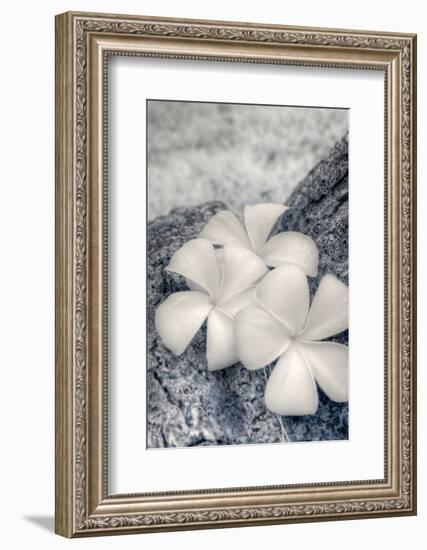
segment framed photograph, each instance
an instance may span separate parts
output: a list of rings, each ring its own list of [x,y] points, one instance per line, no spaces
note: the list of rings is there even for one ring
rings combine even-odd
[[[416,261],[415,204],[416,36],[409,34],[325,29],[69,12],[56,17],[56,533],[68,537],[406,515],[416,514]]]

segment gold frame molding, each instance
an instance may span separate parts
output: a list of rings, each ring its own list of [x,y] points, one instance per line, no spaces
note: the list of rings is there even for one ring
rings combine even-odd
[[[56,532],[66,537],[344,519],[416,514],[416,186],[416,35],[408,34],[275,26],[230,22],[204,21],[70,12],[56,16],[56,510]],[[385,479],[334,483],[124,495],[107,494],[106,412],[106,324],[105,251],[106,60],[109,55],[129,55],[256,63],[295,64],[300,66],[363,68],[385,72],[385,175],[386,282],[385,445]]]

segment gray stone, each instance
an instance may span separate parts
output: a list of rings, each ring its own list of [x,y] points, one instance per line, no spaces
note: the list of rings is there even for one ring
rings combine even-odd
[[[267,410],[263,402],[263,392],[265,380],[263,371],[252,372],[239,365],[215,372],[208,372],[205,352],[206,327],[202,328],[184,353],[178,357],[164,347],[154,328],[154,314],[157,307],[171,293],[188,288],[181,278],[164,270],[172,255],[188,240],[196,238],[210,217],[219,211],[228,208],[221,202],[212,202],[199,207],[175,209],[167,216],[156,219],[148,225],[148,292],[147,315],[148,336],[147,389],[148,447],[175,447],[199,445],[275,442],[281,441],[282,436],[278,417]]]
[[[336,144],[325,159],[318,163],[302,182],[298,186],[286,202],[290,208],[278,222],[275,233],[292,230],[301,232],[313,238],[319,248],[319,272],[317,278],[309,278],[311,298],[312,298],[323,275],[330,273],[348,285],[348,135]],[[337,403],[330,400],[319,388],[320,403],[316,416],[284,417],[283,421],[288,432],[294,436],[290,439],[301,441],[305,440],[348,439],[348,403]],[[348,330],[329,340],[348,345]]]
[[[319,274],[318,279],[311,279],[313,290],[321,276],[327,273],[332,273],[348,285],[348,141],[346,136],[336,144],[327,157],[318,164],[297,187],[286,202],[291,208],[283,215],[276,228],[275,232],[286,231],[298,231],[308,235],[314,239],[320,251]]]
[[[172,255],[188,240],[196,238],[208,220],[217,212],[228,207],[220,202],[212,202],[196,207],[174,209],[169,215],[155,219],[148,226],[147,359],[147,444],[149,448],[229,444],[274,443],[284,441],[282,424],[292,441],[348,439],[348,405],[331,402],[319,388],[320,403],[317,415],[298,417],[279,417],[266,409],[263,399],[265,382],[271,367],[257,371],[249,371],[240,364],[215,372],[208,372],[205,353],[206,327],[202,328],[182,355],[177,357],[164,347],[154,328],[154,314],[157,306],[173,292],[186,289],[185,282],[179,277],[164,270]],[[329,272],[348,284],[348,254],[347,247],[348,210],[347,193],[348,186],[347,137],[333,148],[327,159],[319,163],[299,185],[286,203],[293,208],[286,212],[276,226],[275,233],[285,230],[301,231],[313,237],[320,250],[320,271],[318,277],[309,281],[312,296],[322,275]],[[348,343],[348,332],[346,332],[331,340]]]

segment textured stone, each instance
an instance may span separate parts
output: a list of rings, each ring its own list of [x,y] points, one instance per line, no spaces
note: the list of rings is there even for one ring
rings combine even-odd
[[[286,231],[299,231],[308,235],[314,239],[320,251],[319,273],[320,277],[327,273],[332,273],[348,285],[348,141],[346,136],[335,145],[326,159],[322,160],[297,187],[286,202],[291,208],[283,215],[277,226],[275,232]],[[319,279],[311,279],[312,289]]]
[[[263,402],[263,392],[265,380],[263,371],[251,372],[239,364],[230,368],[214,372],[208,372],[205,352],[206,332],[205,326],[196,336],[182,356],[177,357],[164,347],[154,328],[154,314],[157,307],[169,294],[187,288],[181,278],[164,270],[171,257],[184,243],[198,235],[210,217],[227,206],[215,201],[199,207],[174,209],[169,215],[152,221],[148,227],[148,302],[147,306],[148,336],[147,388],[148,402],[148,447],[167,447],[201,445],[273,442],[281,441],[282,436],[278,417],[267,410]]]
[[[271,367],[257,371],[249,371],[240,364],[215,372],[208,372],[205,353],[206,327],[202,328],[182,355],[177,357],[164,347],[154,328],[154,314],[158,305],[172,293],[187,288],[182,278],[164,270],[171,257],[184,243],[198,235],[210,217],[227,206],[219,202],[210,202],[198,207],[174,209],[169,215],[155,219],[148,226],[148,289],[147,304],[148,348],[147,375],[147,447],[175,447],[201,445],[268,443],[284,441],[282,425],[292,441],[346,439],[348,435],[348,405],[332,402],[319,390],[320,402],[317,415],[280,418],[266,409],[263,399],[265,382]],[[300,231],[309,235],[316,241],[320,252],[320,276],[309,281],[312,296],[322,275],[329,272],[348,284],[348,249],[347,240],[348,218],[348,148],[346,137],[333,148],[327,159],[319,163],[300,184],[286,202],[291,207],[279,221],[274,232],[285,230]],[[348,343],[348,332],[331,339],[343,343]]]

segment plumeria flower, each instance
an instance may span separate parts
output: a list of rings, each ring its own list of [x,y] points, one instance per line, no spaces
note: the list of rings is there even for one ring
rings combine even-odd
[[[348,287],[331,275],[325,275],[321,280],[310,309],[309,287],[305,273],[296,266],[288,264],[270,271],[258,285],[255,294],[259,306],[243,309],[237,314],[235,322],[236,341],[238,356],[246,368],[253,370],[263,367],[278,359],[267,382],[265,392],[265,403],[270,410],[281,415],[298,415],[315,414],[318,408],[318,393],[315,381],[331,400],[338,402],[348,401],[348,347],[337,343],[320,341],[348,329]]]
[[[199,237],[207,239],[216,245],[230,245],[242,247],[256,253],[268,267],[276,267],[288,263],[297,265],[309,276],[316,276],[318,269],[318,250],[316,245],[310,237],[301,233],[288,231],[280,233],[268,239],[273,228],[278,219],[289,207],[283,205],[267,203],[248,205],[244,207],[244,215],[245,227],[243,227],[236,215],[229,211],[225,210],[219,212],[212,217],[202,231]]]
[[[267,270],[266,266],[257,255],[247,249],[232,245],[225,245],[220,261],[212,244],[207,239],[194,239],[185,244],[175,253],[166,269],[185,277],[190,290],[173,293],[157,308],[155,315],[155,326],[165,346],[176,355],[182,354],[207,318],[207,361],[209,370],[218,370],[232,365],[238,361],[234,333],[234,317],[241,308],[254,304],[254,285],[263,277]]]

